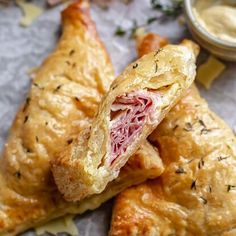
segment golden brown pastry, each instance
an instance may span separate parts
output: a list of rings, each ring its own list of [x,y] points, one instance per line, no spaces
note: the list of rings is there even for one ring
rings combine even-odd
[[[165,167],[165,172],[159,178],[129,189],[123,192],[118,196],[113,210],[113,214],[110,232],[111,236],[125,235],[140,236],[174,235],[179,236],[183,235],[194,236],[209,235],[213,236],[222,235],[236,235],[236,140],[234,135],[228,126],[215,114],[210,110],[205,100],[201,98],[196,88],[192,86],[188,93],[168,114],[162,122],[149,138],[154,145],[158,148]]]
[[[50,160],[60,151],[69,145],[82,129],[89,126],[103,94],[107,91],[114,76],[112,65],[106,51],[97,34],[95,26],[89,15],[89,6],[87,1],[80,1],[70,6],[62,13],[63,25],[63,34],[56,49],[44,62],[37,72],[31,86],[26,103],[22,106],[17,114],[8,138],[0,165],[0,234],[8,232],[14,234],[68,213],[82,213],[87,210],[95,208],[128,186],[142,182],[148,178],[153,178],[159,175],[164,169],[157,152],[147,141],[142,147],[129,161],[115,181],[111,183],[101,195],[94,196],[81,202],[71,204],[66,202],[57,190],[50,172]]]
[[[143,56],[143,55],[147,54],[152,51],[156,51],[156,50],[165,46],[169,43],[168,39],[157,34],[149,32],[150,33],[146,33],[140,34],[136,37],[137,45],[137,52],[139,57]]]
[[[159,176],[163,173],[164,169],[163,164],[159,156],[157,149],[152,146],[148,141],[145,141],[139,150],[135,154],[131,156],[129,160],[126,164],[121,170],[118,177],[107,185],[106,189],[102,193],[93,195],[81,201],[75,202],[76,203],[71,202],[70,205],[69,213],[80,214],[88,210],[92,210],[100,206],[104,202],[113,197],[122,191],[130,186],[139,184],[143,182],[148,179],[153,179]],[[69,208],[69,203],[67,205]]]
[[[109,91],[104,98],[99,107],[98,113],[92,124],[91,131],[85,131],[82,139],[72,143],[53,163],[52,169],[56,184],[66,200],[71,201],[80,200],[88,196],[102,192],[108,183],[118,176],[120,168],[125,165],[130,156],[137,150],[140,145],[155,128],[174,104],[178,101],[192,83],[195,76],[195,62],[198,51],[198,46],[190,41],[186,41],[181,45],[168,45],[159,50],[146,55],[140,59],[128,66],[124,71],[113,83]]]

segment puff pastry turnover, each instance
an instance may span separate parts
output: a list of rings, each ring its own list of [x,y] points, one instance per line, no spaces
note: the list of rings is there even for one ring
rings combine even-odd
[[[199,47],[190,41],[186,41],[181,45],[169,45],[146,55],[140,59],[128,66],[124,71],[113,83],[109,91],[105,96],[99,107],[98,113],[94,120],[90,131],[85,131],[83,139],[73,143],[53,162],[52,169],[56,184],[66,200],[71,201],[80,200],[90,195],[102,192],[108,183],[118,176],[120,168],[125,165],[130,156],[135,152],[140,145],[155,128],[174,104],[178,101],[192,83],[195,76],[195,62]]]
[[[69,145],[78,135],[80,131],[89,126],[103,94],[107,91],[114,76],[112,65],[106,51],[97,34],[95,26],[89,15],[89,6],[87,1],[78,1],[66,9],[62,14],[63,24],[63,34],[56,49],[44,62],[37,72],[31,86],[26,102],[20,109],[17,114],[8,138],[0,165],[0,234],[7,233],[14,234],[68,213],[82,213],[87,210],[96,208],[102,203],[129,186],[157,176],[163,171],[163,165],[155,149],[147,141],[129,161],[115,181],[111,182],[101,195],[92,196],[81,202],[69,203],[64,200],[57,189],[50,172],[50,160],[60,151]]]
[[[236,141],[235,137],[227,125],[215,114],[209,109],[205,100],[201,98],[196,88],[192,86],[187,95],[170,111],[166,117],[158,127],[151,135],[149,139],[158,148],[165,167],[164,173],[157,179],[129,189],[123,192],[118,196],[113,210],[113,214],[110,232],[110,236],[126,235],[141,236],[174,235],[178,236],[183,235],[195,236],[208,235],[236,235]]]

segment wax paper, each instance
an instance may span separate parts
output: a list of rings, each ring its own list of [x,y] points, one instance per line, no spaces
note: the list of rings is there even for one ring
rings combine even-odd
[[[62,5],[45,10],[44,12],[30,27],[24,28],[19,25],[22,13],[18,7],[12,5],[7,8],[0,8],[0,122],[0,147],[2,150],[7,136],[8,130],[17,111],[18,107],[25,98],[30,82],[30,78],[26,73],[33,68],[39,66],[44,58],[52,51],[56,44],[60,31],[60,12],[64,6]],[[121,1],[113,0],[107,9],[92,5],[91,13],[93,18],[97,25],[98,31],[110,54],[117,74],[119,74],[126,65],[136,58],[136,53],[134,40],[130,39],[128,34],[123,37],[118,37],[114,35],[116,28],[121,25],[123,28],[128,29],[133,26],[133,20],[137,20],[138,24],[144,24],[148,18],[161,14],[151,9],[150,0],[133,0],[130,4],[126,5]],[[233,128],[236,126],[236,64],[232,63],[226,63],[226,69],[222,75],[215,81],[209,91],[207,91],[199,85],[202,96],[206,98],[211,108],[219,115]],[[107,235],[112,207],[112,201],[110,201],[95,211],[86,213],[82,216],[76,217],[76,222],[81,236],[100,236]],[[173,42],[178,42],[185,37],[191,37],[185,25],[181,24],[179,20],[170,19],[170,20],[155,22],[147,27],[147,30],[155,32],[167,37]],[[45,1],[39,0],[34,2],[46,9]],[[207,53],[203,51],[202,56],[203,60]],[[33,232],[29,232],[28,235],[33,235]]]

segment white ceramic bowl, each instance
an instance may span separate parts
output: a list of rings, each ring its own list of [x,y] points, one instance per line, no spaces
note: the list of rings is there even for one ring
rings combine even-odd
[[[198,0],[184,0],[184,10],[188,26],[193,36],[200,45],[204,48],[209,51],[214,55],[222,59],[229,61],[236,61],[236,43],[227,42],[215,37],[202,27],[196,18],[193,11],[193,7],[194,3]]]

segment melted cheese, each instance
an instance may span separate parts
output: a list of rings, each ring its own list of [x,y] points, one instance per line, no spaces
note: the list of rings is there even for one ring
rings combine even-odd
[[[43,10],[39,7],[33,4],[34,3],[29,3],[24,0],[16,0],[17,5],[21,8],[24,14],[24,17],[21,19],[20,24],[25,27],[26,27],[32,24],[32,23],[38,16],[42,14]]]
[[[225,65],[213,56],[210,56],[206,62],[199,66],[197,73],[196,80],[200,82],[206,89],[210,89],[212,82],[219,77],[219,76],[223,71],[225,69]]]
[[[78,230],[73,220],[74,216],[75,215],[68,215],[55,220],[54,220],[36,228],[35,229],[36,235],[40,236],[41,235],[47,232],[51,234],[56,235],[63,232],[67,233],[72,236],[78,236],[79,234]]]

